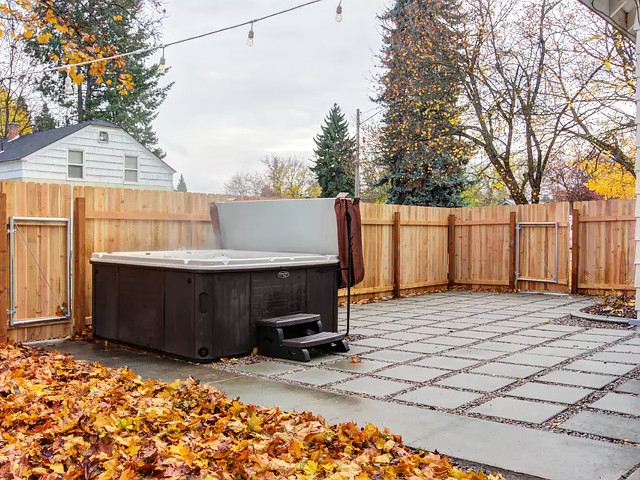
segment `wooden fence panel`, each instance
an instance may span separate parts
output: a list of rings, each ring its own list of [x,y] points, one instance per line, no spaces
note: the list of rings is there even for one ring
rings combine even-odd
[[[569,220],[570,204],[566,202],[535,205],[517,205],[516,216],[518,222],[558,222],[558,230],[557,248],[558,282],[554,283],[526,281],[518,281],[517,288],[521,290],[530,290],[564,292],[569,292]],[[520,277],[540,279],[550,279],[555,276],[556,258],[556,234],[554,226],[522,226],[520,233],[520,249],[518,253],[520,260],[520,265],[519,269]]]
[[[48,286],[43,273],[63,306],[68,310],[67,299],[68,295],[67,274],[67,231],[64,224],[21,223],[14,237],[14,302],[15,320],[55,317],[60,310],[58,303]],[[7,216],[69,218],[71,214],[71,189],[69,185],[13,182],[1,182],[1,188],[7,199]],[[71,332],[69,319],[56,322],[9,328],[7,338],[19,342],[67,336]],[[38,263],[42,269],[41,274]]]
[[[611,200],[594,202],[575,202],[573,208],[579,211],[578,231],[580,252],[578,266],[578,292],[588,294],[598,294],[605,290],[623,290],[633,293],[634,289],[635,265],[635,200]]]
[[[73,196],[86,198],[86,270],[90,272],[89,257],[94,252],[189,249],[201,249],[210,248],[213,233],[207,213],[209,198],[206,194],[194,194],[164,191],[146,191],[140,190],[94,187],[75,187]],[[91,315],[91,303],[92,289],[91,282],[87,283],[86,294],[87,315]]]
[[[451,209],[456,218],[454,246],[455,254],[455,284],[484,288],[503,288],[509,286],[509,267],[510,263],[509,230],[510,212],[516,209],[508,205],[503,207],[492,206],[486,207]]]

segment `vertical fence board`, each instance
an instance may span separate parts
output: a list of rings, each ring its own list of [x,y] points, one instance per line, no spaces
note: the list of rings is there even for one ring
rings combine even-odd
[[[0,228],[3,228],[0,232],[0,342],[6,342],[8,339],[7,333],[8,323],[7,309],[8,311],[8,268],[10,259],[9,255],[7,231],[7,199],[6,194],[0,192]]]
[[[86,201],[84,197],[77,197],[75,200],[73,221],[74,220],[74,244],[73,295],[73,329],[75,334],[82,333],[86,325],[86,286],[88,282],[86,262],[86,244],[85,240],[86,234]]]

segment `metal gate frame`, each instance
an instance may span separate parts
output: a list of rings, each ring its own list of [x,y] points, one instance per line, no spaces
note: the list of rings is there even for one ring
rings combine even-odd
[[[558,222],[517,222],[516,231],[517,231],[516,238],[516,273],[515,271],[516,281],[525,281],[549,283],[558,283],[558,232],[559,226]],[[552,279],[541,279],[520,277],[520,234],[523,226],[555,226],[555,272]],[[538,255],[539,257],[540,255],[532,244],[532,246]]]
[[[72,295],[71,274],[72,239],[71,218],[35,217],[25,217],[11,216],[9,219],[9,228],[8,232],[10,236],[10,282],[9,286],[10,302],[10,307],[7,312],[10,317],[10,327],[36,323],[43,323],[68,319],[71,317],[70,308]],[[16,313],[15,307],[14,296],[15,285],[14,278],[15,236],[17,224],[21,222],[63,223],[66,224],[67,236],[67,307],[66,311],[67,315],[63,317],[58,316],[52,317],[17,320],[13,319]],[[34,258],[39,269],[44,277],[44,273],[37,262]],[[27,248],[33,257],[33,254],[27,244]],[[45,277],[45,281],[49,284],[49,280]]]

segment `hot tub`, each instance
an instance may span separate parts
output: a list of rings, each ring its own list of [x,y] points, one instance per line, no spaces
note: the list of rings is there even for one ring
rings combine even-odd
[[[133,252],[93,253],[91,260],[93,271],[93,332],[96,337],[133,345],[202,362],[224,357],[249,353],[258,346],[267,320],[297,314],[320,316],[321,332],[337,332],[338,287],[344,286],[345,270],[344,248],[340,244],[336,199],[250,201],[212,204],[213,249]],[[301,325],[291,328],[297,335],[310,333]]]
[[[93,304],[95,336],[200,361],[208,361],[223,357],[250,353],[256,344],[255,322],[262,319],[306,312],[319,313],[324,331],[337,332],[338,256],[332,255],[224,250],[203,250],[199,251],[170,251],[98,253],[92,255],[94,296]]]

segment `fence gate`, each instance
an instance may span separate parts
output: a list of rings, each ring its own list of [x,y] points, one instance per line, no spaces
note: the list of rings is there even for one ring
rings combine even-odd
[[[558,284],[558,222],[517,222],[516,247],[517,254],[516,259],[516,281],[522,281],[552,283]]]
[[[30,217],[11,216],[9,220],[10,280],[9,287],[9,308],[8,312],[11,326],[57,321],[70,319],[71,283],[71,237],[70,218]]]

